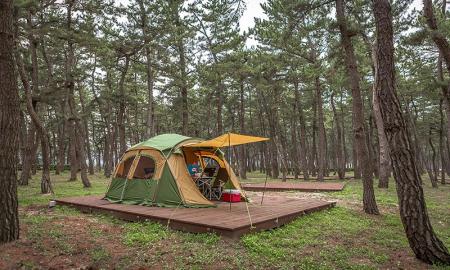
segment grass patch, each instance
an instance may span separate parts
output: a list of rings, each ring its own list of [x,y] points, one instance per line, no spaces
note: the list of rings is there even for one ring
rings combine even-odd
[[[239,240],[226,240],[215,234],[194,234],[171,231],[159,223],[145,222],[131,223],[122,221],[109,215],[93,214],[85,214],[73,208],[63,206],[59,206],[49,211],[39,205],[46,205],[53,196],[40,195],[40,175],[34,176],[28,187],[19,187],[20,221],[26,229],[22,231],[23,239],[30,240],[23,245],[32,249],[25,251],[45,256],[64,256],[71,259],[79,256],[85,265],[86,261],[94,264],[96,268],[138,268],[142,267],[180,269],[358,269],[402,268],[411,269],[420,269],[428,267],[415,260],[409,247],[398,212],[396,188],[392,179],[388,190],[375,189],[377,202],[381,211],[381,216],[372,216],[362,213],[362,185],[360,180],[348,180],[344,191],[325,193],[316,196],[331,200],[338,200],[338,207],[303,216],[278,229],[245,235]],[[424,177],[424,192],[428,209],[434,229],[446,246],[450,248],[450,185],[431,188],[428,178]],[[109,181],[99,174],[90,177],[93,187],[88,189],[82,187],[81,181],[68,182],[68,172],[59,176],[51,175],[56,197],[77,196],[105,193]],[[247,182],[265,182],[265,176],[259,173],[249,173]],[[23,268],[42,268],[38,259],[34,260],[22,260]],[[86,234],[93,248],[80,253],[75,251],[77,247],[86,246]],[[307,193],[287,192],[278,195],[299,197],[311,195]],[[116,241],[113,248],[119,248],[123,252],[118,259],[110,246],[111,241]],[[66,225],[67,220],[79,225],[75,235],[71,227]],[[14,258],[7,250],[0,250],[5,253],[4,258]],[[450,269],[444,266],[433,266],[432,269]],[[16,264],[20,268],[20,260],[15,260]],[[268,179],[269,182],[280,181],[276,179]],[[78,237],[79,233],[85,237]]]
[[[104,194],[109,183],[109,179],[98,173],[94,175],[88,175],[92,186],[91,188],[83,188],[80,178],[76,181],[68,181],[69,177],[69,172],[64,172],[59,175],[55,175],[52,171],[51,176],[51,180],[54,192],[54,195],[44,195],[40,194],[40,182],[41,176],[39,171],[36,175],[32,176],[28,186],[18,186],[19,204],[22,206],[33,205],[46,205],[51,200],[55,198],[59,198],[73,196],[93,195]]]
[[[90,256],[93,262],[95,263],[99,263],[103,261],[107,261],[111,256],[108,251],[101,247],[97,247],[90,251]]]
[[[325,211],[314,213],[304,216],[285,226],[279,229],[246,235],[242,237],[242,242],[253,258],[264,257],[267,262],[275,265],[287,261],[291,262],[298,261],[298,253],[302,250],[311,247],[321,246],[325,245],[329,236],[334,235],[338,235],[343,238],[358,234],[370,227],[372,223],[371,219],[367,218],[360,218],[357,212],[340,207],[336,207]]]
[[[123,226],[124,231],[123,242],[128,246],[132,247],[137,245],[142,246],[148,246],[153,244],[165,238],[167,238],[170,233],[165,227],[158,223],[148,222],[135,222],[133,223],[128,223]]]
[[[220,236],[214,233],[200,233],[196,234],[192,233],[183,233],[182,236],[183,240],[186,242],[198,244],[211,245],[217,244],[220,239]]]

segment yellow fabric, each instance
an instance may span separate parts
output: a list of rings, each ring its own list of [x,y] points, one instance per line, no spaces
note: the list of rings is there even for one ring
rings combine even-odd
[[[232,169],[226,160],[223,160],[224,164],[225,164],[225,168],[228,174],[230,180],[235,188],[235,189],[239,190],[242,197],[244,198],[246,197],[242,189],[239,181],[237,177],[234,173]]]
[[[172,154],[168,160],[168,164],[171,171],[174,177],[180,192],[181,196],[185,203],[190,204],[194,204],[213,205],[213,203],[206,199],[200,192],[191,177],[188,171],[186,164],[182,155],[180,154]]]
[[[187,164],[195,164],[193,163],[198,162],[198,155],[197,157],[196,152],[197,150],[193,148],[188,148],[182,147],[183,155],[184,153],[185,160]]]
[[[140,152],[139,154],[140,150],[134,159],[130,169],[127,176],[127,179],[132,179],[136,168],[140,157]]]
[[[144,149],[146,150],[141,150],[141,155],[146,155],[152,157],[155,162],[155,168],[156,166],[155,173],[153,179],[158,180],[159,180],[162,174],[163,168],[166,161],[162,154],[158,151],[153,149]]]
[[[131,157],[133,157],[139,152],[132,150],[134,151],[129,151],[124,154],[120,160],[119,164],[116,167],[115,171],[113,175],[115,175],[112,177],[117,177],[117,175],[122,175],[124,171],[124,165],[125,161]]]
[[[251,136],[231,133],[227,133],[213,139],[197,143],[190,144],[186,145],[183,146],[186,147],[211,147],[218,148],[238,145],[252,143],[269,140],[269,138]]]
[[[211,153],[205,152],[201,154],[198,155],[202,157],[208,157],[213,159],[218,163],[221,168],[225,168],[225,165],[223,161],[217,156]],[[204,164],[203,160],[201,160],[201,164],[203,169],[205,168],[205,164]]]

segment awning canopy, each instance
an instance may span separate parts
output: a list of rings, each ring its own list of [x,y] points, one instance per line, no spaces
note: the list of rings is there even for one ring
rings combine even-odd
[[[227,133],[218,137],[208,140],[202,142],[184,145],[184,147],[209,147],[220,148],[225,147],[245,144],[258,142],[265,141],[269,140],[269,138],[260,137],[244,135],[232,133]]]

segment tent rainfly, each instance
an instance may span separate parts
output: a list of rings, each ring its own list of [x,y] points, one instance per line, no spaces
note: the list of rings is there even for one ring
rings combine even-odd
[[[203,162],[202,158],[206,157],[215,160],[220,168],[217,175],[217,180],[222,180],[227,188],[241,190],[241,200],[246,200],[240,184],[236,176],[230,166],[224,158],[219,148],[223,147],[267,140],[267,138],[255,137],[229,133],[207,141],[175,134],[165,134],[156,136],[133,146],[126,151],[117,165],[105,197],[108,201],[118,203],[173,207],[181,206],[188,207],[215,207],[215,204],[204,197],[195,184],[188,171],[187,165],[198,161]]]

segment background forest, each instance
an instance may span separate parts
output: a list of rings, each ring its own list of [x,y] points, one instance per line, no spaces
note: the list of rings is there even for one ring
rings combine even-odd
[[[255,27],[241,33],[238,23],[246,4],[241,1],[166,1],[162,3],[147,1],[130,1],[126,6],[110,1],[76,1],[64,3],[57,1],[19,1],[16,19],[18,56],[23,66],[22,79],[28,82],[32,105],[45,132],[41,134],[26,110],[25,93],[22,86],[21,149],[22,173],[20,183],[25,186],[31,174],[42,162],[41,137],[48,137],[50,163],[59,172],[69,163],[74,180],[79,168],[90,173],[101,168],[107,177],[126,148],[152,136],[163,133],[178,133],[189,136],[208,138],[227,132],[237,132],[271,137],[269,144],[234,152],[235,165],[245,180],[245,171],[264,170],[274,178],[291,171],[308,175],[326,175],[334,171],[355,168],[355,176],[360,175],[352,125],[352,95],[347,79],[338,25],[334,16],[335,2],[268,1],[262,5],[267,19],[256,19]],[[437,49],[427,34],[424,22],[418,11],[410,7],[411,1],[394,1],[397,84],[400,101],[408,122],[421,171],[426,171],[435,182],[450,171],[448,136],[446,116],[448,103],[445,93],[444,73]],[[364,128],[371,168],[375,177],[380,174],[379,164],[383,165],[383,142],[377,132],[377,114],[373,107],[374,66],[371,55],[374,41],[374,22],[366,1],[351,1],[346,3],[346,16],[360,75]],[[259,45],[249,47],[245,45],[248,38],[254,38]],[[442,21],[441,27],[449,35],[448,21]],[[82,174],[84,186],[89,186],[88,177]]]

